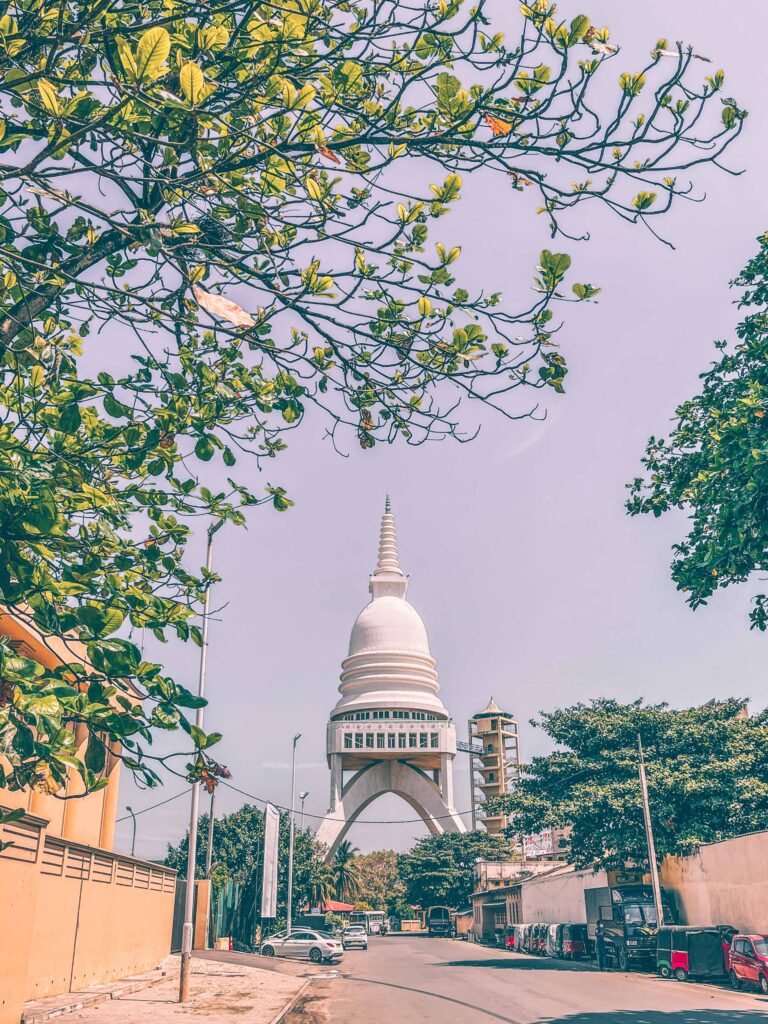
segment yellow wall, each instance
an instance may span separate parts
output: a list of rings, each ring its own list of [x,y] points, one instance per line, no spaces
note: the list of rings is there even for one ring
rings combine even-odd
[[[661,866],[661,885],[673,892],[684,922],[694,924],[730,924],[743,931],[768,934],[768,832],[759,832],[700,847],[694,855],[687,857],[667,857]]]
[[[175,871],[47,834],[44,820],[29,817],[0,828],[0,838],[14,843],[0,855],[0,1015],[0,1024],[18,1024],[22,1001],[75,990],[151,969],[169,953],[175,889]]]

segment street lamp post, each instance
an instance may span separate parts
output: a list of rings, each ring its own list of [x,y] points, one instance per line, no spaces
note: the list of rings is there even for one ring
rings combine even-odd
[[[211,874],[213,841],[214,829],[214,812],[215,788],[211,793],[211,797],[209,815],[208,831],[206,857],[205,877],[209,879]]]
[[[303,830],[304,826],[304,805],[305,801],[309,794],[309,791],[303,791],[299,793],[299,797],[301,805],[300,814],[300,829]]]
[[[132,817],[132,833],[131,854],[132,858],[135,854],[136,826],[136,815],[131,806],[126,805],[126,809]]]
[[[295,823],[295,806],[296,750],[298,741],[301,737],[300,732],[293,737],[291,784],[291,807],[289,829],[289,852],[288,875],[287,904],[287,911],[286,920],[288,934],[292,926],[292,902],[293,880],[294,839]]]
[[[189,982],[193,937],[193,920],[195,877],[200,786],[198,782],[193,782],[191,793],[190,824],[189,834],[184,923],[183,925],[179,996],[179,1003],[187,1002],[189,995]],[[208,630],[211,585],[206,588],[204,599],[202,622],[198,688],[198,697],[204,697]],[[212,567],[213,536],[223,524],[223,519],[215,519],[207,529],[207,546],[206,573],[210,574]],[[196,711],[195,725],[202,730],[204,718],[204,707],[199,707]]]

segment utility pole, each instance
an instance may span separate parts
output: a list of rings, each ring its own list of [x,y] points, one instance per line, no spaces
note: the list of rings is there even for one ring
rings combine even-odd
[[[206,858],[205,877],[210,880],[212,861],[213,838],[214,832],[214,812],[215,788],[211,793],[209,816],[207,844]]]
[[[641,738],[638,733],[639,773],[642,797],[644,818],[652,887],[658,927],[662,927],[664,922],[661,892],[649,804],[647,783],[643,750]]]
[[[193,938],[193,921],[199,804],[200,784],[194,781],[191,792],[190,825],[189,833],[184,922],[182,936],[182,949],[180,975],[179,1003],[185,1003],[189,997],[189,983]],[[211,587],[208,585],[205,592],[203,608],[198,688],[198,697],[204,697],[209,612]],[[213,536],[223,524],[223,519],[215,519],[207,529],[207,546],[206,573],[210,574],[212,567]],[[204,719],[204,707],[199,707],[196,711],[195,725],[202,730]]]
[[[295,823],[295,803],[296,751],[298,740],[302,737],[298,732],[293,739],[291,785],[291,807],[289,829],[289,854],[288,875],[287,908],[286,922],[287,926],[287,932],[290,933],[292,925],[292,900],[293,878],[294,839]]]

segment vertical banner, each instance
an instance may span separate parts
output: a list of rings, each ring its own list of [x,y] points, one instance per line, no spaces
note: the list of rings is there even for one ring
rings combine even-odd
[[[264,918],[274,919],[276,917],[278,870],[279,813],[276,807],[271,804],[266,804],[265,814],[261,915]]]

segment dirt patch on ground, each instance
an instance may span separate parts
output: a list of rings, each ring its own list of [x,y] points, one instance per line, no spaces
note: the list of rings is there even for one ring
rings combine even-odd
[[[90,1024],[182,1024],[184,1019],[192,1019],[198,1024],[219,1024],[237,1019],[245,1024],[269,1024],[296,994],[304,983],[305,979],[248,966],[218,963],[195,958],[193,962],[189,1003],[178,1005],[178,978],[174,977],[155,986],[68,1015],[67,1020]]]
[[[315,980],[302,994],[295,1005],[285,1019],[283,1024],[331,1024],[329,995],[332,982],[328,980]]]

